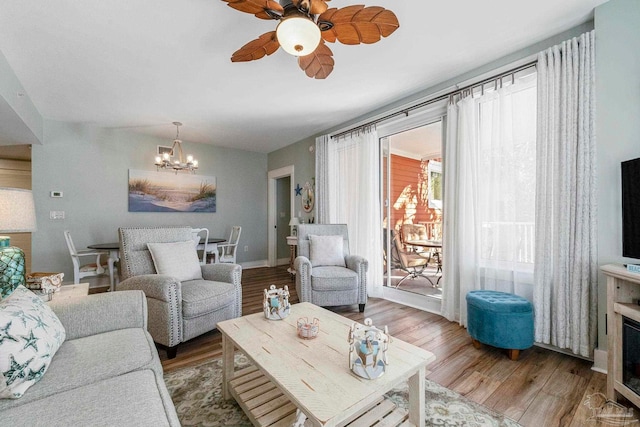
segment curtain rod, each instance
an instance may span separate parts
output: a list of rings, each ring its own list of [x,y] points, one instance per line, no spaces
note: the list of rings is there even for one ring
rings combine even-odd
[[[463,92],[476,87],[481,86],[492,81],[500,79],[536,65],[538,60],[534,60],[525,64],[480,81],[452,91],[434,98],[414,105],[389,114],[382,117],[354,127],[344,131],[331,135],[331,138],[337,138],[360,129],[377,124],[395,117],[402,115],[408,116],[410,111],[417,109],[462,93]]]

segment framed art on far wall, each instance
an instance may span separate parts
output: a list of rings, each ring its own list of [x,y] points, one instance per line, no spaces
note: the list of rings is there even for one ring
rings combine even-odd
[[[129,173],[128,197],[129,212],[216,212],[216,194],[217,190],[216,177],[191,174],[180,173],[134,170],[130,168]]]

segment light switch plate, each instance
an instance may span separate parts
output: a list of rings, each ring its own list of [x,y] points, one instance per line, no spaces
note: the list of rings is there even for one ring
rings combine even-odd
[[[65,219],[65,212],[63,211],[50,211],[50,219],[53,220],[61,220]]]

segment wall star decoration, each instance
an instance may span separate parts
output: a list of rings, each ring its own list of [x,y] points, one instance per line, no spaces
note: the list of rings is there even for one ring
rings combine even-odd
[[[296,196],[300,196],[301,194],[302,189],[304,189],[299,185],[301,184],[296,184],[295,193]]]

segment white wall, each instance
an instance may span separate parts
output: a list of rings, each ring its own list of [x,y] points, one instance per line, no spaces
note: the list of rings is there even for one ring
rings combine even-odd
[[[622,256],[622,224],[620,162],[630,159],[640,157],[640,0],[612,0],[595,9],[596,51],[596,100],[597,104],[596,119],[598,182],[598,251],[599,265],[627,262]],[[606,296],[606,282],[604,276],[600,274],[599,305],[599,349],[607,349],[605,330]]]
[[[128,169],[155,170],[153,163],[157,145],[168,145],[171,141],[140,135],[129,131],[97,128],[84,125],[45,121],[43,146],[32,146],[33,189],[36,206],[38,230],[33,235],[33,271],[63,271],[68,282],[72,281],[72,266],[63,235],[65,229],[71,230],[75,245],[81,249],[92,243],[118,241],[117,228],[123,226],[187,225],[209,228],[211,236],[228,238],[231,226],[238,225],[243,227],[238,258],[239,263],[264,263],[267,258],[267,197],[266,192],[267,158],[264,154],[191,143],[185,135],[183,148],[199,160],[200,166],[197,174],[217,176],[217,213],[128,213]],[[59,221],[49,220],[51,210],[65,211],[65,220]],[[51,190],[63,191],[64,198],[50,198]],[[248,252],[241,251],[245,245],[249,246]]]

